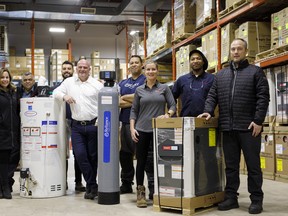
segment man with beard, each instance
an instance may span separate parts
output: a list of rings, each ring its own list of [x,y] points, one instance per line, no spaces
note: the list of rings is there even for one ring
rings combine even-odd
[[[185,117],[189,116],[192,117],[196,117],[203,112],[206,98],[211,87],[215,76],[209,73],[205,72],[208,66],[208,62],[206,58],[202,52],[198,50],[193,50],[189,53],[190,65],[191,70],[189,73],[182,76],[178,78],[174,84],[172,92],[176,101],[180,96],[182,107],[180,114],[181,117]]]
[[[76,159],[74,156],[74,160],[75,180],[75,191],[81,192],[85,192],[86,189],[85,188],[82,183],[82,174]],[[66,124],[67,144],[67,159],[69,156],[69,142],[71,135],[71,112],[69,104],[66,103]],[[70,61],[64,61],[62,64],[62,68],[61,70],[63,79],[62,83],[66,78],[72,77],[73,75],[74,70],[73,65]],[[59,83],[53,87],[53,90],[57,88],[61,83]],[[68,172],[68,159],[66,162],[66,168]],[[67,187],[65,188],[68,188],[68,184]]]

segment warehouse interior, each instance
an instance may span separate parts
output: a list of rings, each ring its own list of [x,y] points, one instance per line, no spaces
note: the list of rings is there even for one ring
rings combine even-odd
[[[62,0],[0,0],[0,24],[1,28],[0,59],[2,67],[9,67],[15,80],[19,80],[24,72],[33,71],[37,80],[42,75],[50,84],[62,80],[60,65],[65,59],[75,62],[82,56],[92,61],[92,75],[97,79],[100,70],[117,70],[117,82],[127,77],[129,55],[138,54],[144,59],[157,61],[160,66],[159,81],[170,85],[178,78],[189,71],[189,52],[196,48],[202,51],[207,57],[209,63],[208,72],[215,73],[229,64],[229,43],[236,37],[245,38],[248,42],[249,52],[247,58],[250,62],[263,68],[268,80],[270,91],[270,101],[262,135],[261,163],[264,179],[263,188],[264,194],[263,215],[287,215],[288,209],[286,192],[288,180],[288,144],[285,140],[288,132],[287,88],[288,78],[288,0],[167,0]],[[74,216],[86,214],[107,215],[183,215],[182,206],[153,206],[153,201],[149,201],[147,209],[136,208],[136,186],[132,186],[134,193],[121,195],[120,205],[99,205],[96,199],[92,201],[83,199],[83,193],[74,192],[74,170],[69,168],[68,175],[68,189],[65,196],[52,198],[34,199],[20,197],[18,180],[13,187],[13,200],[0,200],[1,216],[20,215],[65,215]],[[247,168],[242,160],[240,165],[241,179],[239,200],[240,208],[225,212],[217,210],[217,205],[204,205],[196,210],[196,215],[248,215],[247,211],[250,201],[247,189]],[[64,28],[65,32],[61,33],[49,32],[50,27]],[[69,167],[73,167],[73,157],[69,158]],[[15,172],[15,179],[20,178],[20,172]],[[132,30],[136,34],[130,34]]]

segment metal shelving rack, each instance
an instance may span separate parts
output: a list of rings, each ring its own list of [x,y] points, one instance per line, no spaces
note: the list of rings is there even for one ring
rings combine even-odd
[[[258,10],[260,6],[266,5],[264,4],[272,1],[270,0],[251,0],[251,2],[243,6],[231,13],[221,18],[219,16],[220,4],[220,0],[216,0],[217,14],[217,18],[215,22],[205,27],[198,31],[194,34],[187,38],[179,42],[172,43],[172,47],[165,50],[152,58],[155,61],[164,59],[167,60],[171,57],[172,66],[173,72],[173,80],[177,79],[176,78],[176,50],[180,48],[181,46],[186,45],[190,43],[196,39],[201,37],[212,30],[217,29],[217,36],[218,56],[218,60],[221,56],[221,27],[229,22],[234,21],[248,13],[252,13],[253,11]],[[270,59],[266,59],[257,63],[261,67],[267,67],[283,63],[288,62],[288,54],[283,54],[285,55],[275,57]],[[171,12],[172,16],[172,38],[174,38],[174,11],[173,6],[175,0],[171,0],[172,4]],[[221,62],[219,61],[217,67],[219,71],[222,67]],[[278,6],[285,6],[280,1]],[[145,38],[143,43],[146,44]],[[147,28],[144,26],[144,30]]]

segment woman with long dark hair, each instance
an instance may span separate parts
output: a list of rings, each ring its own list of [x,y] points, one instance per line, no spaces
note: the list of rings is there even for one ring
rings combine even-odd
[[[0,198],[12,199],[11,190],[9,184],[9,170],[10,160],[12,150],[20,144],[20,128],[19,105],[19,98],[16,86],[12,82],[12,78],[10,73],[8,69],[4,68],[0,70]]]

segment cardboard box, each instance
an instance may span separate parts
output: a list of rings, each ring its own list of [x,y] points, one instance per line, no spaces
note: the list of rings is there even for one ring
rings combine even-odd
[[[206,22],[212,20],[214,20],[216,16],[215,9],[215,5],[216,1],[212,0],[204,0],[200,1],[196,1],[196,27],[198,28]]]
[[[256,54],[270,49],[271,43],[271,27],[270,23],[262,22],[253,22],[249,21],[244,23],[239,26],[239,30],[238,37],[235,33],[235,37],[243,38],[243,39],[247,41],[248,45],[248,52],[247,56],[250,57],[256,57]]]
[[[155,184],[155,191],[160,192],[160,196],[181,197],[193,197],[212,193],[222,191],[223,187],[223,161],[222,152],[216,135],[217,119],[213,118],[210,122],[203,119],[188,117],[183,118],[153,119],[153,132],[155,141],[154,146],[155,151],[154,157],[156,161],[154,164],[154,170],[157,170],[157,180]]]
[[[218,63],[217,46],[217,29],[215,29],[202,36],[202,49],[203,53],[206,57],[208,61],[208,70],[216,68]]]
[[[222,27],[221,30],[221,63],[225,63],[230,61],[230,45],[235,38],[235,31],[238,27],[238,25],[234,23],[228,23],[228,24]]]
[[[281,177],[284,180],[288,178],[288,128],[283,126],[278,126],[280,127],[275,127],[275,145],[276,163],[276,168],[275,179],[281,181]]]
[[[263,127],[263,131],[261,137],[261,148],[260,157],[261,167],[263,174],[263,176],[264,178],[274,180],[275,178],[275,173],[276,169],[275,162],[275,148],[274,137],[275,135],[273,126],[269,126],[267,127]]]
[[[191,0],[175,0],[174,5],[174,40],[182,36],[183,34],[188,33],[193,33],[195,32],[196,24],[196,8],[195,4],[191,4]]]

